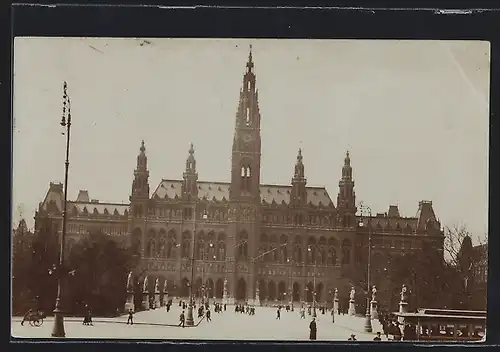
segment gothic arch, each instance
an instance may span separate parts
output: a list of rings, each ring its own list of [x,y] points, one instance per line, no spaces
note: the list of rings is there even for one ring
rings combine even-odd
[[[268,299],[269,301],[273,301],[276,300],[276,284],[272,280],[268,282],[267,289],[267,293]]]
[[[343,265],[347,265],[350,264],[350,260],[352,244],[350,240],[348,239],[344,239],[342,242],[342,263]]]
[[[220,278],[216,281],[215,290],[215,296],[217,299],[221,299],[223,298],[224,284],[223,280],[224,279]]]
[[[306,302],[313,302],[313,298],[314,286],[312,282],[308,282],[305,289],[306,295]]]
[[[202,296],[203,281],[202,281],[201,277],[198,277],[195,282],[195,284],[193,287],[193,292],[196,298],[197,296],[198,298]]]
[[[140,228],[135,228],[132,233],[131,244],[133,253],[136,254],[140,255],[142,250],[141,249],[142,236],[142,232]]]
[[[269,250],[274,249],[270,254],[270,260],[268,261],[274,262],[278,262],[278,240],[276,235],[274,234],[273,233],[270,237],[270,246]]]
[[[289,259],[287,246],[288,240],[287,236],[283,234],[283,235],[280,236],[280,242],[279,261],[281,263],[287,263],[288,259]]]
[[[187,277],[184,277],[181,282],[180,289],[180,296],[183,297],[189,297],[189,291],[190,283]]]
[[[237,301],[244,301],[246,298],[246,285],[247,287],[245,280],[242,278],[240,278],[237,283],[236,292],[236,293],[235,297]]]
[[[239,234],[237,244],[238,242],[238,255],[239,259],[245,260],[248,259],[248,235],[246,231],[242,229]]]
[[[224,261],[226,256],[226,243],[225,245],[226,238],[225,234],[222,232],[218,234],[217,241],[217,252],[216,257],[217,255],[217,260],[222,261]]]
[[[156,231],[154,229],[150,229],[148,233],[147,242],[147,249],[146,247],[147,256],[151,258],[156,258],[157,254]]]
[[[210,231],[207,236],[207,259],[211,261],[216,260],[217,256],[216,255],[216,249],[217,245],[216,242],[215,235],[214,231]]]
[[[280,281],[278,284],[278,300],[281,301],[285,300],[286,298],[287,289],[286,288],[286,284],[284,281]]]
[[[175,258],[177,253],[177,236],[174,230],[172,228],[168,233],[167,237],[166,252],[166,258]]]
[[[191,256],[191,252],[190,254],[191,248],[191,233],[187,230],[183,232],[182,237],[181,250],[182,258],[190,258]]]
[[[215,288],[214,281],[210,278],[209,278],[206,283],[207,295],[208,298],[213,298],[215,294]]]
[[[294,282],[293,285],[293,294],[292,292],[293,301],[300,301],[301,294],[300,291],[300,284],[296,282]]]
[[[198,232],[196,236],[197,236],[195,244],[196,244],[196,259],[199,260],[205,260],[206,255],[205,250],[206,252],[205,239],[205,235],[203,231],[202,230]]]
[[[307,249],[307,264],[315,264],[316,262],[317,257],[315,256],[317,255],[316,252],[317,248],[316,247],[316,241],[314,237],[313,236],[309,236],[307,244],[308,244]]]
[[[323,295],[324,288],[324,284],[321,282],[319,282],[316,286],[316,301],[320,303]]]
[[[264,280],[262,279],[261,278],[258,282],[259,293],[259,297],[261,301],[265,300],[267,296],[267,292],[268,292],[267,286]]]

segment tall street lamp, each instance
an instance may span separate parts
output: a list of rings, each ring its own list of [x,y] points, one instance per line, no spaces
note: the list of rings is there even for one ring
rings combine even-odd
[[[315,317],[317,316],[316,311],[316,268],[317,264],[316,257],[316,253],[314,253],[314,263],[313,282],[313,293],[312,291],[313,297],[313,312],[312,316]],[[308,252],[312,253],[310,254],[313,255],[311,246],[308,246]]]
[[[193,295],[193,291],[195,271],[195,263],[196,231],[196,220],[197,222],[196,213],[196,202],[193,208],[194,227],[192,236],[191,271],[191,281],[189,287],[189,291],[190,299],[187,313],[186,322],[186,326],[194,326],[193,309],[194,304]],[[202,217],[205,221],[208,217],[207,212],[205,211]]]
[[[372,232],[370,224],[368,224],[369,235],[368,238],[368,253],[367,276],[367,305],[365,319],[365,324],[364,328],[365,332],[371,333],[372,331],[371,315],[370,308],[370,296],[371,264],[371,258],[372,236]],[[359,224],[360,228],[364,226],[363,217],[364,211],[366,210],[369,216],[367,221],[370,222],[372,217],[371,208],[360,203],[361,218]]]
[[[65,135],[66,133],[66,152],[65,169],[64,192],[63,217],[63,222],[60,242],[59,265],[56,271],[57,273],[57,280],[58,286],[54,312],[54,324],[52,333],[52,337],[65,337],[64,318],[61,305],[62,295],[62,285],[61,281],[64,274],[64,249],[67,219],[67,197],[69,165],[70,141],[71,113],[71,106],[70,99],[67,93],[67,84],[65,81],[63,87],[63,112],[60,125],[66,128]]]
[[[287,258],[287,263],[289,266],[288,278],[289,290],[289,304],[291,307],[292,312],[293,310],[293,291],[292,276],[291,271],[292,267],[292,263],[290,258]]]

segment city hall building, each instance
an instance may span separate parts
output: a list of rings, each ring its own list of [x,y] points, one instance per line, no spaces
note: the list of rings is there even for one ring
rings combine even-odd
[[[132,249],[140,257],[137,272],[148,276],[150,287],[158,277],[162,289],[166,279],[169,295],[188,296],[194,262],[194,291],[196,295],[204,294],[221,299],[225,290],[230,299],[252,302],[254,298],[260,298],[260,302],[292,301],[312,301],[315,294],[318,302],[330,301],[336,287],[340,297],[348,297],[352,284],[361,295],[366,274],[368,236],[372,236],[372,270],[383,269],[388,256],[420,249],[425,241],[442,250],[444,235],[430,201],[419,201],[417,215],[413,217],[401,217],[397,206],[389,206],[387,212],[361,215],[357,208],[352,168],[349,152],[345,154],[344,164],[339,166],[340,179],[335,202],[325,187],[308,187],[302,153],[299,148],[295,165],[291,165],[291,183],[287,185],[261,184],[261,119],[253,60],[250,52],[240,93],[232,151],[231,182],[207,182],[198,179],[194,146],[189,149],[184,170],[179,170],[179,179],[164,179],[150,192],[149,168],[145,143],[141,144],[133,177],[129,204],[104,203],[91,199],[87,191],[81,190],[76,200],[69,201],[66,244],[67,254],[75,243],[91,229],[99,229]],[[36,229],[42,217],[56,219],[56,231],[61,231],[64,197],[62,184],[52,183],[35,216]]]

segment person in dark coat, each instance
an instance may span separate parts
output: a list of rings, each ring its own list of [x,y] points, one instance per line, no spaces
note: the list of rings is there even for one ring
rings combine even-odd
[[[277,315],[276,319],[280,320],[280,308],[278,308],[277,311]]]
[[[133,325],[133,313],[132,309],[129,309],[127,322],[127,326],[128,324]]]
[[[351,334],[351,337],[347,340],[350,341],[357,341],[356,336],[355,338],[355,334]]]
[[[185,315],[184,310],[180,315],[179,319],[180,321],[179,325],[177,326],[182,326],[184,329],[185,325]]]
[[[381,333],[379,332],[378,331],[376,335],[373,340],[374,341],[379,341],[383,340],[381,338]]]
[[[206,311],[206,318],[207,322],[210,322],[211,320],[211,313],[209,309]]]
[[[317,336],[317,327],[316,322],[314,317],[310,323],[309,327],[310,331],[310,340],[316,340]]]

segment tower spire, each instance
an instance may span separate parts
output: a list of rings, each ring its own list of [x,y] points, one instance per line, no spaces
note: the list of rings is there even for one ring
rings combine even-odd
[[[230,198],[231,200],[242,199],[260,202],[259,186],[260,184],[260,164],[261,148],[260,125],[260,113],[258,103],[258,94],[256,88],[256,77],[253,71],[254,67],[252,47],[250,46],[248,58],[246,65],[246,71],[243,76],[243,83],[240,93],[238,107],[236,115],[235,131],[233,141]]]
[[[346,155],[344,159],[344,164],[342,168],[342,176],[339,182],[339,191],[337,199],[337,208],[339,211],[339,213],[342,217],[342,222],[344,226],[348,227],[355,226],[355,222],[354,219],[356,211],[355,198],[354,186],[354,182],[352,176],[352,170],[350,156],[349,151],[346,151]]]
[[[305,176],[305,168],[303,162],[302,150],[299,147],[298,151],[297,158],[294,170],[294,175],[292,179],[292,190],[290,196],[290,205],[297,207],[305,206],[307,203],[306,181]]]
[[[142,140],[141,145],[139,149],[139,154],[137,157],[137,161],[136,168],[134,172],[134,179],[132,185],[132,190],[131,201],[141,201],[149,198],[149,172],[147,166],[147,160],[145,144],[144,140]],[[143,212],[141,210],[139,213]]]
[[[247,69],[247,72],[251,73],[254,66],[252,54],[252,46],[250,43],[249,48],[249,53],[248,60],[246,65]]]
[[[194,147],[193,143],[190,143],[190,147],[188,153],[189,154],[186,161],[186,166],[184,174],[183,172],[183,177],[184,181],[182,187],[182,191],[183,197],[187,199],[191,199],[192,197],[196,198],[198,194],[198,187],[197,185],[198,175],[196,171],[196,160],[194,154]]]

